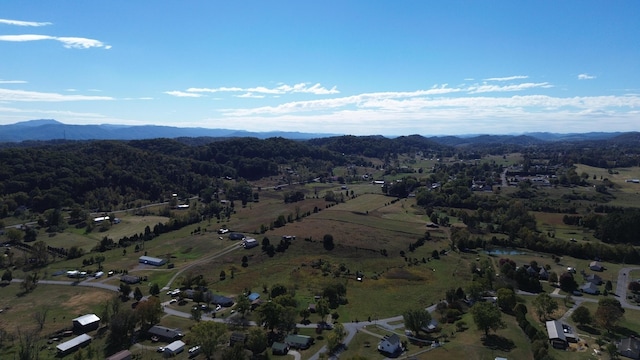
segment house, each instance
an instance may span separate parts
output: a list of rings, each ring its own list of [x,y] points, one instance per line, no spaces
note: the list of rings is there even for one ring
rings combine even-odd
[[[621,340],[617,345],[617,350],[620,355],[633,359],[640,359],[640,339],[633,337],[629,337],[631,338],[626,338]]]
[[[218,295],[212,294],[211,298],[211,302],[217,305],[220,305],[224,307],[230,307],[234,305],[233,299],[220,295]]]
[[[100,320],[100,318],[94,314],[87,314],[76,318],[72,320],[73,324],[73,332],[78,334],[82,334],[90,331],[98,329]]]
[[[239,332],[233,332],[230,336],[229,346],[232,347],[237,343],[239,343],[243,345],[243,347],[245,343],[247,338],[245,333]]]
[[[245,238],[245,236],[241,233],[240,233],[233,232],[228,235],[229,240],[244,240]]]
[[[59,344],[56,348],[58,352],[58,356],[63,356],[75,351],[82,347],[87,345],[92,341],[92,337],[86,334],[83,334],[63,343]]]
[[[107,360],[131,360],[132,358],[132,353],[128,350],[123,350],[110,356],[105,359]]]
[[[139,259],[139,263],[144,264],[146,264],[156,266],[161,266],[165,264],[167,262],[166,259],[157,258],[148,256],[140,256]]]
[[[586,282],[586,283],[581,286],[580,286],[579,290],[584,293],[594,295],[598,295],[600,292],[598,288],[594,283],[590,282]]]
[[[167,342],[171,342],[179,339],[183,337],[183,334],[180,329],[175,328],[173,329],[162,326],[156,325],[152,327],[147,331],[147,333],[151,339],[155,338],[160,341]]]
[[[402,346],[400,338],[397,334],[393,334],[389,335],[385,335],[380,341],[378,345],[378,351],[382,352],[386,354],[392,354],[390,355],[398,354],[402,352]]]
[[[120,281],[129,284],[136,284],[140,283],[141,279],[140,277],[131,275],[124,275],[120,277]]]
[[[539,279],[544,280],[548,280],[549,278],[549,274],[547,270],[546,270],[543,266],[538,273],[538,275]]]
[[[243,243],[243,247],[246,249],[248,249],[259,246],[259,245],[258,241],[254,238],[245,238],[245,239]]]
[[[272,350],[272,354],[275,355],[285,355],[289,352],[289,347],[290,346],[285,343],[278,342],[274,342],[271,348]]]
[[[176,340],[164,347],[164,357],[168,357],[177,355],[183,351],[186,344],[182,341],[180,340]]]
[[[308,349],[314,342],[314,338],[310,337],[311,336],[301,335],[291,334],[286,337],[284,341],[289,347],[297,349]]]
[[[568,343],[561,323],[558,321],[552,320],[554,321],[547,321],[546,326],[548,334],[548,339],[551,344],[554,348],[562,349],[566,349],[568,347]]]
[[[584,277],[585,281],[588,282],[592,283],[595,285],[601,285],[603,282],[602,278],[596,274],[591,274],[589,275]]]
[[[601,272],[605,269],[604,268],[600,263],[599,261],[592,261],[589,266],[590,270],[595,271]]]
[[[258,293],[252,292],[254,293],[250,293],[247,297],[250,302],[252,302],[260,298],[260,294]]]

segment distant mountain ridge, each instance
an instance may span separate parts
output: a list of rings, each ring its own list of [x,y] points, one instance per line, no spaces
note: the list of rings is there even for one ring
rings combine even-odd
[[[135,126],[106,124],[96,125],[68,125],[52,119],[38,119],[6,125],[0,125],[0,142],[17,142],[33,140],[38,141],[58,140],[62,139],[71,140],[137,140],[161,138],[198,137],[254,137],[263,139],[273,137],[279,137],[302,140],[330,136],[335,136],[335,134],[305,133],[280,131],[262,132],[253,132],[238,130],[224,129],[190,128],[150,125]]]
[[[151,125],[134,126],[109,124],[93,125],[73,125],[65,124],[53,119],[38,119],[6,125],[0,125],[0,143],[13,143],[26,141],[77,140],[141,140],[161,138],[220,138],[253,137],[261,139],[279,137],[295,140],[306,140],[341,137],[343,134],[310,133],[281,131],[259,132],[225,129],[191,128]],[[609,141],[624,143],[640,143],[640,132],[598,132],[561,134],[545,132],[534,132],[516,135],[487,135],[441,136],[409,135],[405,140],[423,142],[417,137],[422,137],[435,144],[456,147],[472,145],[486,145],[499,144],[508,145],[531,146],[554,142]],[[378,135],[370,135],[370,139],[377,137],[381,139],[402,138],[403,136],[386,137]]]

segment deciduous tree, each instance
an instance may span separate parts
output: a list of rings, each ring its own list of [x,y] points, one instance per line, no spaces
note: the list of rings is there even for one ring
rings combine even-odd
[[[541,293],[534,299],[532,303],[535,308],[537,316],[541,321],[545,321],[549,315],[558,309],[558,303],[546,293]]]
[[[490,330],[495,330],[506,327],[504,323],[501,318],[502,314],[498,308],[492,304],[488,302],[476,302],[471,309],[471,313],[475,323],[478,329],[484,331],[486,337],[488,335]]]
[[[201,353],[205,356],[207,360],[211,359],[217,347],[227,341],[227,328],[224,324],[211,321],[204,321],[198,323],[192,327],[190,332],[187,334],[187,338],[190,343],[201,345]]]
[[[618,322],[624,315],[624,310],[618,300],[611,298],[604,298],[599,300],[597,309],[595,313],[595,317],[596,323],[605,329],[610,333],[615,327]]]
[[[404,321],[405,328],[410,330],[417,334],[420,332],[423,327],[427,325],[431,320],[431,314],[424,309],[411,309],[406,311],[402,314]]]
[[[583,306],[578,306],[574,311],[571,316],[571,319],[576,323],[581,324],[579,325],[589,324],[593,322],[593,318],[588,308],[587,308]]]

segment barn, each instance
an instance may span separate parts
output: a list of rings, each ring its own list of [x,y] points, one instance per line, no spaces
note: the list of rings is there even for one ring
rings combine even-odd
[[[157,266],[161,266],[165,264],[166,263],[166,259],[157,258],[148,256],[140,256],[139,259],[139,263]]]
[[[86,334],[82,334],[70,340],[60,344],[56,346],[57,351],[59,356],[63,356],[75,351],[78,349],[87,345],[92,341],[92,337]]]
[[[73,324],[73,329],[74,333],[82,334],[90,331],[98,329],[99,325],[100,319],[97,315],[93,314],[87,314],[76,318],[72,320]]]

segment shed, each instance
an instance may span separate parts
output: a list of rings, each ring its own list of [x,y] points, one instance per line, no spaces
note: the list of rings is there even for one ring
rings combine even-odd
[[[183,351],[186,344],[182,341],[180,340],[176,340],[164,347],[164,353],[165,357],[172,356],[173,356],[182,352]]]
[[[254,238],[246,238],[243,243],[243,247],[246,249],[248,249],[259,246],[259,245],[258,241]]]
[[[132,358],[132,353],[128,350],[123,350],[110,356],[105,359],[107,360],[131,360]]]
[[[548,339],[554,348],[565,349],[568,345],[566,337],[561,323],[558,321],[552,320],[554,321],[547,321],[546,326],[548,334]]]
[[[72,320],[73,324],[73,332],[80,334],[85,333],[90,331],[98,329],[99,325],[100,319],[97,315],[93,314],[87,314],[76,318]]]
[[[274,342],[271,347],[273,356],[274,355],[285,355],[287,354],[289,350],[289,346],[285,343],[278,342]]]
[[[254,301],[260,298],[260,294],[255,292],[251,293],[247,297],[250,302]]]
[[[86,334],[82,334],[70,340],[60,344],[56,346],[58,354],[62,356],[68,354],[77,350],[78,349],[87,345],[92,341],[92,337]]]
[[[157,258],[148,256],[140,256],[139,259],[139,263],[143,264],[147,264],[155,266],[161,266],[165,264],[166,263],[166,259]]]
[[[245,236],[241,233],[239,233],[233,232],[229,234],[228,237],[231,240],[241,240],[245,239]]]
[[[640,359],[640,340],[634,337],[630,337],[621,340],[617,345],[617,350],[620,355],[633,359]]]

